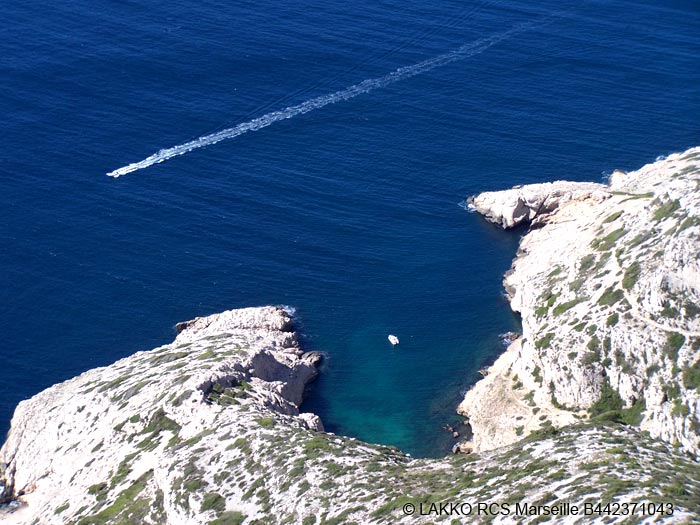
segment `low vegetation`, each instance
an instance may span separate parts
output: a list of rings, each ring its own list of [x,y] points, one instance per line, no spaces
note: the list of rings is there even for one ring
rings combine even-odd
[[[635,261],[626,269],[623,278],[622,283],[622,287],[627,290],[631,289],[636,283],[639,277],[641,269],[639,263]]]
[[[613,421],[631,425],[637,426],[641,423],[646,406],[644,399],[638,400],[630,408],[624,408],[624,402],[617,391],[606,381],[602,387],[599,400],[590,407],[589,412],[592,418],[598,420]]]
[[[667,339],[663,349],[665,353],[673,363],[677,362],[678,358],[678,352],[685,342],[685,337],[681,334],[676,332],[672,332],[667,335]]]
[[[606,289],[598,300],[598,305],[609,306],[613,305],[619,301],[624,298],[624,293],[621,289],[617,289],[613,284],[612,286]]]
[[[680,208],[680,203],[678,199],[673,200],[669,200],[658,202],[653,214],[653,219],[656,221],[660,221],[667,218]]]
[[[627,230],[624,228],[620,228],[611,232],[605,236],[596,239],[591,243],[591,247],[599,251],[606,251],[612,249],[620,238],[627,234]]]

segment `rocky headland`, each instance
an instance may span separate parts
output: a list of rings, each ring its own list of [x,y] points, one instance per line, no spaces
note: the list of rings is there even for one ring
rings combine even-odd
[[[522,238],[518,254],[503,282],[513,309],[522,317],[522,334],[467,394],[458,410],[470,419],[474,440],[466,445],[479,452],[514,442],[538,428],[559,427],[591,418],[615,420],[637,426],[654,437],[677,445],[696,456],[700,453],[700,147],[649,164],[634,172],[613,171],[608,184],[558,182],[525,186],[499,192],[482,193],[470,199],[470,205],[489,220],[506,228],[530,222],[530,231]]]
[[[696,459],[699,451],[700,327],[698,264],[700,222],[700,147],[627,173],[614,172],[608,185],[558,182],[478,195],[471,200],[472,207],[501,226],[532,225],[504,282],[514,310],[522,315],[523,331],[466,396],[459,410],[469,418],[475,438],[459,447],[466,452],[437,460],[415,459],[394,448],[374,445],[325,432],[318,416],[299,412],[305,385],[315,377],[320,354],[301,350],[290,314],[277,306],[234,310],[178,324],[178,337],[169,345],[139,353],[54,386],[19,404],[0,455],[0,522],[10,524],[204,524],[211,525],[260,524],[531,523],[696,523],[700,506],[700,471]],[[673,513],[566,515],[543,514],[543,507],[609,503],[671,503]],[[458,504],[457,513],[437,513],[440,504]],[[496,503],[498,507],[479,508],[477,503]]]

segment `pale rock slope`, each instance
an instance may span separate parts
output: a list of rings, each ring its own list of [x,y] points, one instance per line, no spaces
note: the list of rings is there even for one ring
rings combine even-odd
[[[556,182],[481,194],[469,200],[473,209],[504,228],[530,221],[531,229],[521,240],[519,252],[504,280],[512,309],[522,316],[522,334],[491,367],[488,375],[468,392],[458,410],[469,418],[474,434],[473,442],[461,445],[479,452],[513,442],[537,429],[563,426],[591,417],[633,423],[657,438],[677,445],[697,456],[700,452],[700,147],[651,163],[634,172],[613,171],[608,184]]]

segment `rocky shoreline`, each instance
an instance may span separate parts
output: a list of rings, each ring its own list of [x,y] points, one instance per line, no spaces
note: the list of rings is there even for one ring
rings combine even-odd
[[[19,404],[14,415],[10,432],[0,454],[3,487],[0,504],[19,498],[28,503],[55,504],[57,498],[70,499],[73,506],[89,502],[97,490],[99,496],[109,488],[100,484],[105,480],[126,472],[137,478],[152,470],[155,464],[163,465],[177,460],[176,455],[144,454],[139,452],[175,452],[184,443],[198,441],[218,428],[255,424],[255,418],[273,417],[292,427],[319,432],[324,430],[320,418],[314,414],[299,412],[305,385],[316,377],[321,354],[301,351],[290,315],[281,307],[262,307],[229,311],[177,324],[178,335],[172,344],[125,358],[107,367],[90,370],[73,379],[54,386]],[[30,507],[24,505],[4,519],[3,523],[26,523],[23,515]],[[64,494],[61,487],[83,487]],[[239,410],[221,410],[235,405]],[[36,460],[45,457],[49,455],[45,463]]]
[[[542,507],[602,502],[672,502],[673,513],[638,518],[679,524],[696,522],[700,505],[700,470],[696,461],[700,445],[700,265],[700,148],[695,148],[628,173],[614,172],[609,185],[561,182],[520,187],[473,197],[471,206],[502,227],[532,224],[504,281],[512,308],[522,316],[523,334],[505,334],[509,346],[466,395],[458,410],[469,418],[473,439],[458,443],[460,453],[437,460],[415,459],[394,448],[374,445],[325,432],[318,416],[299,412],[305,385],[316,376],[320,354],[300,349],[289,312],[277,307],[246,308],[179,323],[174,343],[134,355],[52,387],[17,405],[8,437],[0,452],[0,502],[16,502],[0,514],[4,524],[92,525],[123,524],[221,525],[312,524],[422,524],[460,520],[471,523],[623,523],[631,516],[515,513],[516,503]],[[434,504],[468,502],[459,515],[431,513]],[[479,510],[472,502],[496,502],[496,510]]]
[[[697,456],[700,452],[700,307],[700,149],[694,148],[627,173],[615,170],[608,184],[558,182],[517,187],[506,191],[482,193],[468,200],[474,209],[488,220],[507,229],[528,222],[531,230],[523,237],[518,254],[503,282],[513,310],[522,316],[523,333],[490,368],[487,375],[468,392],[457,410],[470,419],[475,438],[467,446],[478,452],[513,443],[537,429],[569,425],[608,412],[608,417],[632,424]]]

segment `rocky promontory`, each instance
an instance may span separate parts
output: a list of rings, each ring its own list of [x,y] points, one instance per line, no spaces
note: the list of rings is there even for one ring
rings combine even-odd
[[[483,193],[469,200],[474,209],[503,228],[530,222],[531,229],[521,240],[519,252],[504,280],[512,309],[522,316],[522,337],[512,343],[490,369],[488,375],[468,392],[458,411],[469,417],[475,439],[467,445],[480,452],[517,441],[534,430],[573,424],[579,421],[604,418],[637,426],[654,437],[672,443],[697,456],[700,452],[700,147],[651,163],[634,172],[613,171],[608,184],[559,182],[526,186],[500,192]]]
[[[521,224],[529,224],[533,226],[544,223],[547,217],[554,213],[561,206],[573,201],[593,200],[597,203],[607,199],[610,195],[605,186],[597,183],[558,181],[556,182],[517,186],[511,189],[497,192],[485,192],[468,199],[469,206],[475,211],[483,215],[490,221],[498,224],[506,228],[511,228]]]

